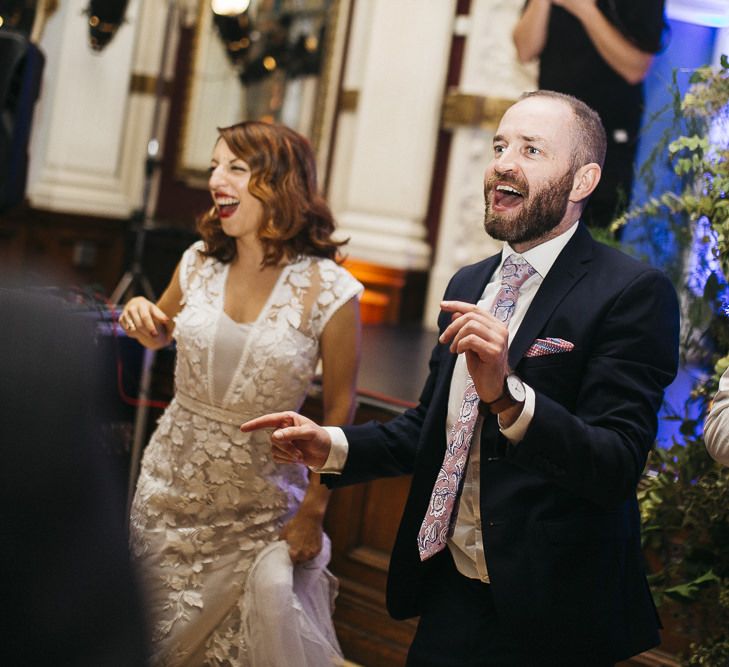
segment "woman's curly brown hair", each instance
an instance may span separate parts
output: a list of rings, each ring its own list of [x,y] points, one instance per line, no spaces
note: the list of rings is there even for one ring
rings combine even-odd
[[[309,255],[336,259],[339,247],[346,242],[337,242],[331,238],[335,225],[332,214],[326,202],[318,193],[314,153],[308,139],[285,126],[256,121],[245,121],[229,127],[218,128],[219,136],[236,156],[247,163],[251,171],[248,191],[263,204],[263,218],[257,233],[264,250],[263,266],[276,265],[284,259],[290,260],[300,255]],[[236,255],[236,240],[224,233],[215,206],[198,218],[197,227],[205,243],[205,254],[226,263],[232,261]]]

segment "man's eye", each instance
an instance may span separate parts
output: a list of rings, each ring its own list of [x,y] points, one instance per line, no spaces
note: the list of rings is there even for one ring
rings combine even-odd
[[[528,146],[530,147],[527,147],[527,152],[531,155],[537,155],[541,153],[540,149],[537,148],[532,146]]]
[[[494,147],[494,153],[499,154],[504,152],[505,147],[501,145],[497,145],[495,146]]]

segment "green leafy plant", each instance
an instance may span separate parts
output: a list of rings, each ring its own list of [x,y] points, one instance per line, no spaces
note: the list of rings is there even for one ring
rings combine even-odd
[[[684,360],[714,371],[701,374],[682,413],[672,417],[679,425],[671,447],[655,449],[639,491],[645,549],[649,561],[651,587],[662,614],[675,620],[675,630],[685,638],[682,659],[686,666],[726,667],[729,663],[729,468],[718,465],[707,454],[701,434],[707,405],[717,389],[718,379],[729,363],[729,325],[724,281],[729,277],[729,58],[723,55],[719,68],[703,67],[692,73],[687,91],[681,97],[674,74],[674,122],[647,161],[642,173],[652,192],[652,171],[658,161],[668,157],[679,184],[677,188],[648,198],[644,204],[629,211],[612,225],[614,231],[630,221],[640,221],[646,239],[661,240],[654,223],[659,219],[683,251],[674,254],[675,265],[664,267],[676,279],[685,298],[682,350]],[[698,253],[705,263],[716,260],[725,280],[714,271],[699,271],[703,284],[687,286],[686,249],[692,247],[706,250]]]
[[[679,193],[670,190],[649,198],[644,204],[628,211],[613,223],[611,230],[615,231],[630,221],[639,219],[646,224],[646,239],[650,240],[655,226],[651,221],[670,221],[670,233],[684,246],[689,242],[701,221],[707,220],[716,237],[716,253],[725,275],[729,275],[729,147],[726,142],[729,135],[729,57],[724,55],[719,68],[701,67],[692,74],[688,91],[681,97],[675,73],[673,83],[674,99],[672,103],[673,121],[662,140],[658,142],[642,167],[640,175],[650,191],[655,187],[654,170],[657,163],[665,157],[669,159],[681,185]],[[652,119],[665,115],[667,109],[661,109]]]
[[[729,469],[714,463],[706,453],[697,418],[682,417],[679,437],[669,449],[657,448],[653,454],[650,475],[646,477],[639,490],[644,542],[651,572],[649,579],[654,596],[665,620],[675,619],[673,630],[684,638],[685,665],[729,666]]]

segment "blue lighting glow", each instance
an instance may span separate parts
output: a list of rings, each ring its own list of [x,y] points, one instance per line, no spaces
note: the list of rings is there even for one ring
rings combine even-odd
[[[727,304],[728,295],[726,281],[716,256],[717,238],[707,219],[703,217],[696,225],[694,241],[688,268],[687,286],[695,296],[703,296],[704,288],[710,276],[714,274],[720,287],[720,299],[723,304]]]
[[[645,84],[646,94],[645,118],[638,151],[637,164],[642,166],[649,158],[653,147],[659,144],[664,132],[671,129],[672,89],[673,74],[677,71],[677,82],[682,95],[688,87],[690,72],[713,61],[719,33],[715,27],[729,26],[729,0],[668,0],[666,8],[672,36],[666,49],[657,56]],[[708,235],[697,233],[694,237],[695,247],[690,260],[683,253],[673,237],[668,220],[659,215],[649,226],[639,221],[625,228],[623,238],[624,242],[636,244],[638,252],[661,268],[680,264],[689,275],[693,290],[701,291],[712,273],[718,279],[720,293],[725,283],[716,262]],[[664,405],[660,415],[657,442],[662,447],[670,447],[676,437],[680,440],[678,416],[682,415],[691,391],[705,370],[681,365],[677,379],[667,388]],[[656,185],[649,190],[646,184],[638,180],[634,189],[632,204],[639,205],[658,193],[673,190],[678,191],[682,186],[667,160],[659,160],[651,169]],[[726,135],[722,138],[722,129],[718,122],[711,137],[713,145],[726,145]],[[652,238],[645,239],[646,230]],[[725,293],[718,298],[723,301],[726,297]]]
[[[666,4],[666,15],[671,19],[712,28],[724,28],[729,27],[729,7],[725,0],[668,0]]]
[[[721,28],[729,27],[729,16],[724,16],[705,14],[697,14],[692,17],[692,22],[701,25],[708,27]]]

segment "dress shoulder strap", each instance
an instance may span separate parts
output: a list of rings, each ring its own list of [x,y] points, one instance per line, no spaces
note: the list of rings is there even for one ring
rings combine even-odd
[[[220,273],[224,265],[215,258],[207,256],[202,253],[205,248],[204,242],[200,240],[194,243],[184,252],[180,262],[180,284],[183,294],[183,304],[187,301],[191,293],[202,288],[206,292],[211,289],[214,277]]]

